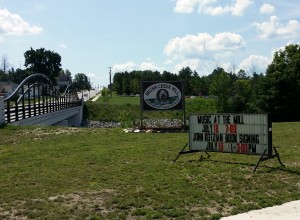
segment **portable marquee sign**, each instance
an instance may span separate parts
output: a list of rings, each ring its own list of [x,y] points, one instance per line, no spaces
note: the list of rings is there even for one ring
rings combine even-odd
[[[283,165],[280,160],[279,155],[276,149],[272,144],[272,123],[268,115],[269,114],[191,114],[189,120],[189,141],[178,155],[174,162],[176,161],[181,154],[197,152],[204,152],[209,156],[208,152],[214,152],[235,153],[242,154],[261,155],[260,159],[257,164],[253,172],[255,171],[260,162],[272,158],[277,157],[281,165]],[[186,146],[189,146],[189,150],[185,151]]]

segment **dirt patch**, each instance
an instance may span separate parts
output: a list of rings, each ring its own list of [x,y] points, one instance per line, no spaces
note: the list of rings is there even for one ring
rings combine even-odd
[[[43,137],[52,135],[69,134],[75,134],[80,133],[81,129],[80,128],[68,127],[59,127],[55,129],[53,129],[37,128],[33,130],[25,132],[25,135],[29,135],[33,136],[33,140],[41,140]]]
[[[61,195],[53,196],[49,197],[48,200],[54,203],[59,203],[67,209],[76,209],[88,211],[92,211],[95,209],[100,210],[101,214],[104,214],[110,212],[104,207],[104,203],[108,197],[109,197],[115,192],[112,190],[109,189],[100,191],[78,192],[65,195]]]
[[[68,194],[57,195],[51,196],[47,198],[29,199],[24,201],[19,200],[8,203],[0,203],[0,219],[9,219],[22,220],[27,219],[42,218],[40,217],[51,219],[53,216],[53,212],[55,215],[68,216],[68,218],[73,219],[77,218],[81,213],[88,213],[105,216],[112,210],[105,207],[105,203],[115,192],[109,189],[105,190],[97,191],[86,191],[88,192],[81,191]],[[41,212],[42,214],[48,213],[48,216],[40,216]]]

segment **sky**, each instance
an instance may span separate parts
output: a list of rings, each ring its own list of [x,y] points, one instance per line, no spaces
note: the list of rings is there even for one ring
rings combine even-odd
[[[78,73],[83,73],[88,76],[94,87],[108,86],[109,80],[109,66],[112,73],[136,70],[156,70],[162,73],[165,70],[176,74],[183,68],[187,66],[196,71],[201,76],[211,74],[216,67],[220,67],[229,72],[237,72],[243,68],[250,76],[253,72],[265,73],[266,68],[272,61],[274,52],[284,48],[287,44],[296,44],[300,42],[300,0],[294,0],[62,0],[58,1],[50,0],[0,0],[0,57],[5,56],[10,66],[16,68],[24,68],[24,53],[31,48],[36,49],[44,48],[58,53],[62,59],[62,68],[71,72],[73,77]]]

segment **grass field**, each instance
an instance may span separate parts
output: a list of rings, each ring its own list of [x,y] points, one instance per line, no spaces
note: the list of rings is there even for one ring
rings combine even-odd
[[[122,105],[126,104],[135,105],[139,105],[140,103],[140,97],[138,96],[119,96],[115,93],[112,94],[114,95],[110,98],[105,98],[101,97],[96,101],[99,103],[104,103],[112,105]]]
[[[281,167],[276,159],[269,160],[261,163],[256,172],[252,175],[252,170],[258,160],[258,156],[212,153],[209,159],[199,161],[200,154],[182,155],[177,162],[172,162],[188,139],[188,133],[125,133],[120,129],[101,129],[46,127],[9,127],[0,128],[0,219],[217,219],[221,217],[279,204],[300,199],[300,122],[296,123],[273,123],[273,143],[277,148],[285,167]]]
[[[101,97],[95,102],[85,102],[89,110],[89,114],[88,118],[91,120],[110,121],[129,121],[140,120],[141,115],[140,106],[140,97],[134,96],[129,96],[125,97],[114,94],[112,98],[105,98]],[[196,98],[192,99],[188,98],[185,99],[186,113],[187,117],[189,113],[211,113],[216,112],[216,105],[215,100],[211,99],[201,98]],[[183,111],[149,111],[143,113],[143,119],[183,119]]]

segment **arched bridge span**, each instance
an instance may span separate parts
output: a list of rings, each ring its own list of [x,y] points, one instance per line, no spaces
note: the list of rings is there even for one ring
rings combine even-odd
[[[57,124],[68,125],[67,120],[72,119],[72,126],[79,126],[82,119],[82,110],[83,104],[82,100],[78,100],[76,92],[71,83],[67,88],[64,93],[60,94],[57,88],[53,84],[49,77],[40,73],[35,73],[23,80],[12,94],[4,100],[4,107],[2,107],[5,115],[4,123],[21,124],[32,125],[36,124],[41,125],[48,125]],[[76,118],[76,122],[74,122],[74,117]]]

